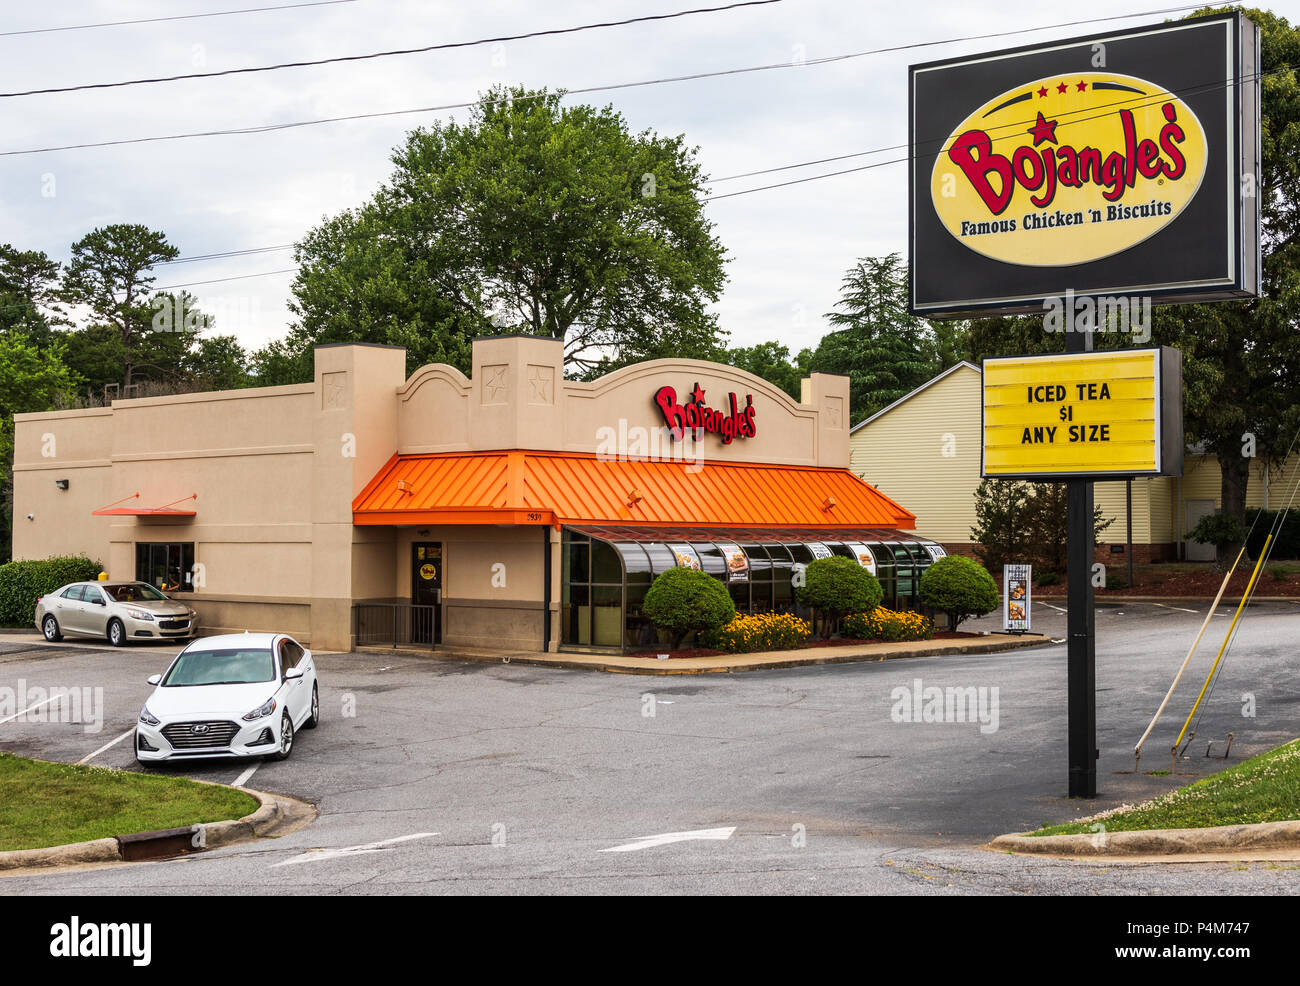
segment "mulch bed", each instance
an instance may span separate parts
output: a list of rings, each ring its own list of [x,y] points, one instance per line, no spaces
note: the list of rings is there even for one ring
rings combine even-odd
[[[705,648],[684,648],[679,650],[643,652],[625,655],[629,657],[646,658],[656,658],[663,653],[667,653],[670,659],[697,658],[721,656],[733,656],[724,651]],[[850,638],[837,638],[828,640],[811,640],[804,643],[804,648],[819,648],[881,643],[884,641]],[[981,633],[958,631],[956,632],[938,632],[933,635],[933,639],[949,639],[982,637]],[[762,650],[748,653],[763,653]]]

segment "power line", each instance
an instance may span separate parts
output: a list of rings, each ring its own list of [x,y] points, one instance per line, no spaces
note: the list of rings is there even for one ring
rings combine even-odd
[[[860,166],[702,198],[702,203],[765,191],[878,168],[909,161],[912,155],[905,156]],[[886,147],[752,172],[715,180],[722,181],[785,170],[907,147],[909,145],[894,145]],[[1107,104],[1100,112],[1074,120],[1061,121],[1061,126],[1086,122],[1106,116],[1115,106],[1147,100],[1149,106],[1175,92],[1165,91],[1160,93],[1126,98]],[[1291,70],[1294,66],[1288,62],[1270,71],[1223,82],[1206,83],[1183,90],[1183,94],[1208,91]],[[291,248],[294,244],[289,244],[210,254],[159,263],[174,263],[234,257]],[[290,272],[299,268],[284,269],[160,287],[154,290],[223,282]],[[1019,137],[1018,132],[990,138],[993,142]],[[1091,109],[1073,112],[1091,112]],[[1006,127],[1019,126],[1007,123]]]
[[[197,286],[265,276],[288,273],[297,273],[298,267],[281,269],[214,279],[157,286],[150,286],[150,291],[164,291],[179,288]]]
[[[313,7],[357,2],[357,0],[316,0],[311,2],[214,12],[149,18],[56,27],[0,32],[0,37],[40,34],[162,22],[216,17],[261,12]]]
[[[270,246],[250,248],[177,258],[173,260],[159,261],[155,266],[179,264],[220,259],[227,259],[294,248],[294,244],[283,244]]]
[[[563,28],[547,29],[519,34],[431,45],[415,48],[391,50],[362,54],[199,73],[192,73],[168,76],[1,93],[0,98],[8,98],[112,88],[263,72],[426,53],[549,36],[673,19],[699,14],[719,12],[783,2],[783,0],[741,0],[724,6],[701,8],[662,14],[640,16],[616,21],[602,22]]]
[[[826,64],[877,54],[1027,33],[1094,22],[1135,18],[1196,8],[1201,5],[1189,5],[1133,14],[1060,23],[993,33],[889,47],[810,60],[801,63],[785,62],[615,84],[601,85],[565,90],[563,95],[580,95],[672,83]],[[463,102],[398,110],[381,111],[275,124],[83,143],[4,151],[0,151],[0,157],[209,137],[261,133],[334,123],[463,109],[479,105],[492,105],[494,101],[478,99]],[[540,99],[541,95],[519,97],[518,101]]]

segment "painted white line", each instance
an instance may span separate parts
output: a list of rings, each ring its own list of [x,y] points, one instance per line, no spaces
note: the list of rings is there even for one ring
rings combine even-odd
[[[257,770],[260,766],[262,762],[258,762],[247,768],[234,782],[233,786],[238,787],[244,786]]]
[[[333,849],[312,849],[302,854],[274,864],[271,868],[305,862],[325,860],[384,851],[399,843],[420,839],[435,837],[441,833],[423,832],[369,844]]]
[[[737,827],[726,827],[669,833],[644,837],[622,845],[599,850],[601,852],[620,852],[635,851],[680,842],[699,840],[725,841],[731,837]]]
[[[1066,613],[1068,611],[1064,608],[1060,607],[1039,600],[1037,604],[1057,611],[1062,613]]]
[[[1157,607],[1180,611],[1199,615],[1197,610],[1174,606],[1170,606],[1153,601],[1152,605]]]
[[[30,712],[57,699],[62,697],[62,693],[57,693],[40,702],[35,703],[27,708],[0,720],[0,725],[20,718]]]
[[[135,728],[134,726],[126,731],[77,762],[79,765],[83,765],[107,750],[111,748],[129,736],[133,735]]]

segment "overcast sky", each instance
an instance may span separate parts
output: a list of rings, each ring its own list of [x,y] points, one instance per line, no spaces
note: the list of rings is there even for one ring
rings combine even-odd
[[[259,125],[470,101],[494,83],[569,89],[800,60],[1177,6],[1177,0],[1098,0],[1085,6],[1006,0],[920,0],[904,3],[785,0],[766,6],[449,51],[218,78],[2,100],[1,151]],[[294,243],[324,216],[364,202],[391,172],[389,154],[409,129],[436,117],[426,113],[276,131],[0,157],[0,241],[67,261],[71,243],[98,225],[136,222],[163,231],[185,256]],[[723,4],[727,0],[622,0],[607,2],[355,0],[326,6],[63,32],[0,36],[0,88],[3,92],[263,65],[467,40]],[[632,129],[686,135],[710,176],[719,177],[906,143],[906,69],[909,63],[1163,20],[1156,15],[769,71],[569,97],[619,109]],[[820,338],[844,272],[860,256],[906,251],[906,165],[893,165],[712,202],[706,207],[730,256],[729,279],[717,311],[733,346],[778,339],[795,350]],[[4,0],[0,32],[275,5],[293,0],[85,0],[21,5]],[[234,333],[250,349],[286,332],[291,272],[189,287],[218,319],[216,331]],[[158,286],[278,271],[292,266],[291,250],[159,267]],[[718,194],[868,163],[865,158],[717,184]],[[1264,5],[1296,23],[1300,0]]]

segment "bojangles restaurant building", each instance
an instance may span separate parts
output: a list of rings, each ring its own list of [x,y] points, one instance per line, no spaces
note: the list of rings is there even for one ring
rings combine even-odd
[[[800,402],[752,374],[699,360],[659,360],[626,367],[590,383],[563,379],[563,343],[529,335],[476,339],[470,378],[448,365],[428,365],[406,378],[403,349],[360,344],[319,347],[311,384],[115,401],[110,407],[16,416],[14,557],[87,553],[103,562],[112,578],[137,578],[182,595],[199,611],[205,632],[271,628],[294,634],[322,650],[391,641],[520,650],[653,649],[657,636],[640,611],[654,575],[676,565],[695,566],[725,582],[740,611],[796,610],[792,579],[800,564],[838,553],[871,568],[884,585],[886,606],[913,607],[919,575],[942,550],[911,533],[913,514],[849,472],[849,395],[847,378],[816,373],[804,380]]]

